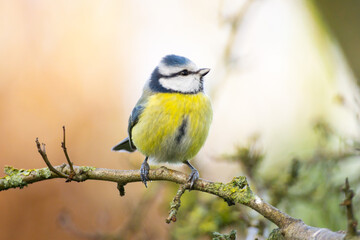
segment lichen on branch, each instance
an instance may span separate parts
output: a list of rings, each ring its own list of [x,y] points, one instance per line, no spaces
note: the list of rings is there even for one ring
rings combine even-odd
[[[239,176],[234,178],[228,183],[212,182],[202,179],[198,179],[195,183],[192,189],[212,194],[224,199],[229,205],[240,204],[247,206],[251,208],[278,226],[279,230],[275,234],[281,234],[286,239],[312,239],[316,240],[321,239],[343,239],[346,233],[333,232],[327,229],[312,227],[307,225],[300,220],[293,218],[280,210],[269,204],[253,193],[245,176]],[[115,182],[122,197],[125,193],[124,186],[128,183],[137,182],[141,181],[140,170],[119,170],[99,168],[88,166],[74,166],[70,160],[67,153],[65,143],[65,131],[64,134],[64,140],[62,145],[68,164],[64,164],[57,166],[52,166],[47,157],[44,144],[41,146],[37,139],[36,143],[38,150],[43,159],[48,167],[39,169],[18,169],[8,166],[5,167],[5,176],[0,179],[0,191],[12,188],[22,188],[32,183],[57,178],[61,178],[66,179],[66,182],[73,181],[81,182],[88,180],[97,180]],[[170,181],[181,185],[179,190],[172,203],[169,217],[167,223],[176,220],[176,214],[180,207],[180,198],[185,192],[189,188],[186,174],[164,167],[149,171],[149,179],[153,181]],[[360,239],[357,235],[352,239]]]

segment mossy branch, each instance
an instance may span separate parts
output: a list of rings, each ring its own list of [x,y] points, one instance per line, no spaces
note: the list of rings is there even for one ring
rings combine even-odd
[[[211,182],[200,178],[194,185],[192,189],[215,195],[222,198],[226,201],[245,205],[253,209],[278,226],[286,239],[343,239],[346,234],[333,232],[327,229],[321,229],[308,226],[300,220],[291,217],[272,206],[261,199],[253,193],[245,177],[234,177],[229,183]],[[27,185],[33,183],[56,178],[62,178],[66,179],[71,172],[69,165],[65,164],[53,167],[63,175],[58,175],[47,168],[35,169],[17,169],[10,167],[5,167],[6,176],[0,179],[0,191],[15,188],[22,188]],[[134,182],[141,182],[140,170],[119,170],[99,168],[84,166],[73,166],[75,174],[72,180],[80,182],[87,180],[97,180],[114,182],[123,185]],[[173,170],[163,167],[154,170],[150,170],[149,175],[150,180],[155,181],[168,181],[180,184],[187,184],[187,175],[178,171]]]
[[[278,226],[280,228],[272,232],[271,237],[278,237],[282,236],[286,239],[311,239],[315,240],[328,239],[333,240],[344,239],[346,233],[333,232],[327,229],[312,227],[307,225],[300,220],[290,216],[264,201],[259,197],[253,193],[245,176],[234,177],[229,183],[212,182],[202,179],[198,179],[193,186],[191,190],[196,190],[215,195],[225,200],[229,205],[240,204],[247,206],[251,208]],[[44,144],[41,145],[36,138],[36,145],[38,150],[44,161],[48,167],[39,169],[17,169],[12,167],[6,166],[5,171],[6,176],[0,178],[0,191],[15,188],[22,188],[27,185],[33,183],[56,178],[65,178],[66,182],[73,181],[81,182],[87,180],[95,180],[115,182],[119,191],[121,196],[125,196],[125,185],[129,183],[142,181],[139,170],[119,170],[98,168],[87,166],[74,166],[68,156],[65,144],[65,128],[63,128],[64,132],[64,137],[62,145],[68,164],[63,164],[59,166],[52,166],[47,157]],[[165,167],[149,171],[149,179],[153,181],[171,181],[181,186],[172,203],[170,213],[167,222],[175,221],[177,212],[180,207],[180,198],[189,187],[187,175],[178,171],[172,170]],[[358,235],[351,239],[360,239]]]

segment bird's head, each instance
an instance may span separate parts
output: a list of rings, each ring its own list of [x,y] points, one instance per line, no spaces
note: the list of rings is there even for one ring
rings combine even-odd
[[[163,58],[159,64],[152,73],[150,81],[150,90],[157,92],[175,92],[187,94],[192,94],[197,93],[203,91],[203,77],[211,70],[208,68],[203,68],[199,69],[192,61],[184,57],[175,55],[168,55]]]

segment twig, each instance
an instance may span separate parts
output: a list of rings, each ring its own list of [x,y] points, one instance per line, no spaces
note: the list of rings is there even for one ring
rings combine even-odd
[[[50,160],[49,162],[46,152],[45,145],[43,142],[40,146],[40,141],[39,143],[38,138],[36,138],[36,144],[38,151],[42,157],[49,169],[53,172],[59,176],[64,178],[68,178],[68,175],[64,174],[64,173],[59,171],[51,165]],[[41,147],[42,144],[42,149]]]
[[[62,141],[61,146],[65,155],[65,156],[70,168],[70,173],[66,181],[66,182],[70,182],[73,178],[75,176],[75,172],[73,167],[73,163],[71,162],[68,154],[67,151],[65,140],[66,140],[65,135],[65,126],[63,126],[63,143]]]
[[[233,51],[237,34],[238,34],[238,28],[240,24],[241,24],[244,17],[251,5],[254,1],[252,0],[247,0],[234,16],[228,19],[226,19],[231,28],[231,29],[223,54],[223,58],[226,66],[230,68],[232,59],[231,54]]]
[[[229,81],[229,76],[234,67],[234,66],[237,61],[231,54],[235,52],[234,49],[236,44],[236,40],[238,33],[239,27],[244,17],[248,11],[254,0],[246,0],[245,2],[238,10],[234,15],[229,17],[225,16],[221,13],[221,9],[223,9],[223,5],[224,1],[219,2],[221,5],[219,9],[218,16],[220,25],[227,25],[230,29],[230,31],[226,41],[222,55],[221,61],[224,65],[223,67],[225,71],[222,77],[221,86],[224,86],[224,81]],[[210,93],[210,96],[214,99],[216,98],[218,86],[217,88],[216,85]]]
[[[346,236],[356,236],[357,234],[357,229],[356,229],[358,221],[356,220],[353,212],[352,199],[354,197],[354,193],[352,189],[350,189],[348,178],[346,178],[345,183],[345,185],[342,190],[343,191],[345,195],[345,199],[344,200],[340,205],[344,206],[346,207],[347,217],[347,231]]]
[[[120,182],[117,183],[117,188],[119,191],[120,196],[124,196],[125,194],[125,190],[124,185],[125,187],[126,183],[125,184]]]
[[[189,183],[180,185],[179,189],[173,200],[170,205],[171,208],[170,209],[168,218],[166,219],[166,223],[176,222],[176,216],[177,212],[181,205],[181,200],[180,200],[182,195],[184,194],[186,189],[189,188]]]

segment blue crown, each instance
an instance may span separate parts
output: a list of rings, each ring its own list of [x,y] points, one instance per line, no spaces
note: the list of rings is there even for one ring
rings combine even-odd
[[[165,65],[170,66],[174,66],[185,65],[190,62],[191,62],[190,60],[184,57],[172,54],[173,55],[168,55],[163,58],[162,61]]]

